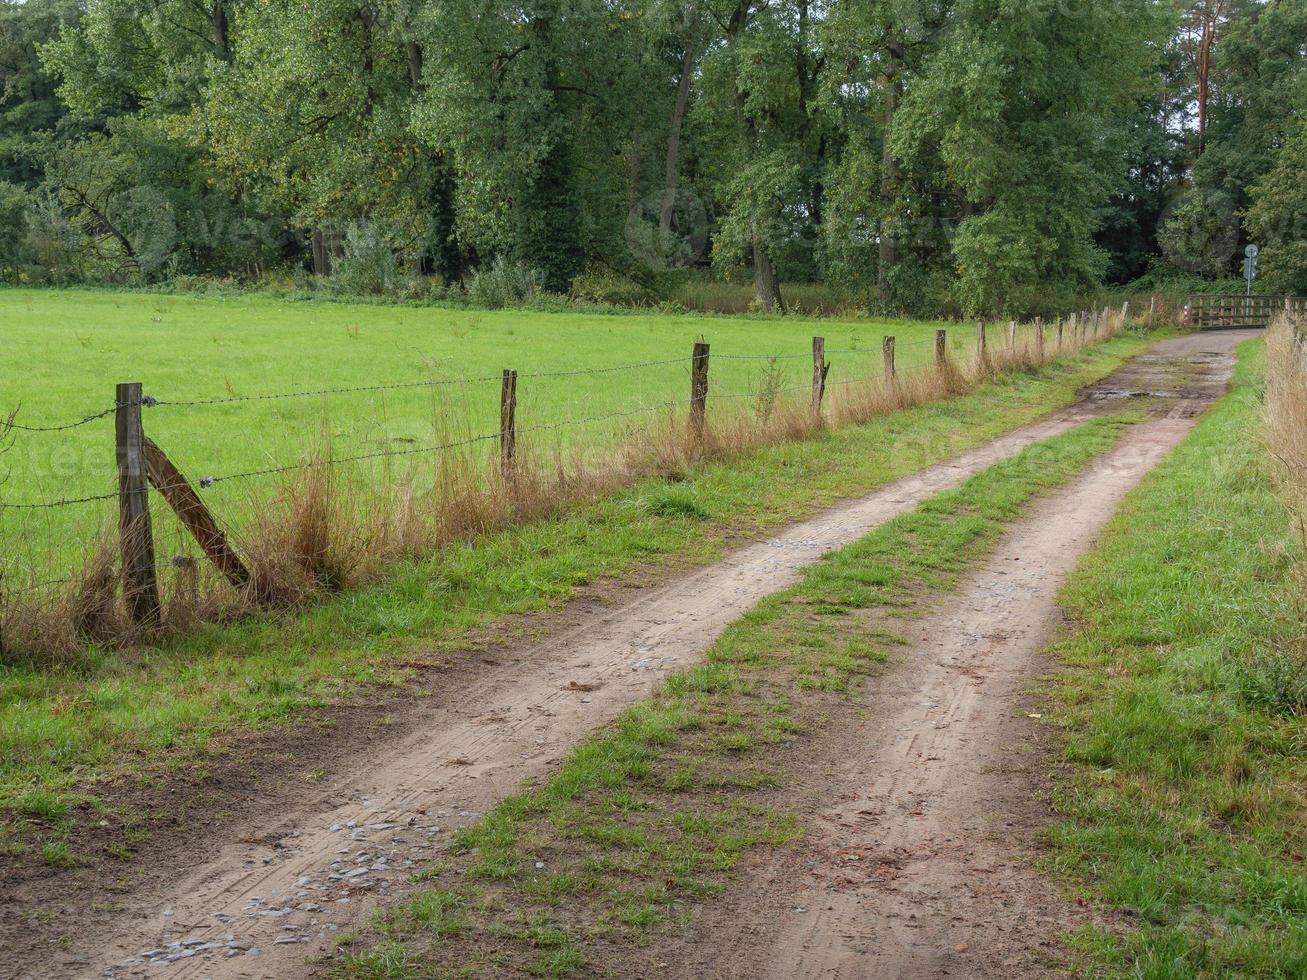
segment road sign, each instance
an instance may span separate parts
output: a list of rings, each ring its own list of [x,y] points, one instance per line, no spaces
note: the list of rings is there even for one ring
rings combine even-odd
[[[1255,244],[1249,244],[1245,250],[1245,256],[1250,259],[1256,259],[1259,254],[1259,246]]]
[[[1255,244],[1249,244],[1245,250],[1244,276],[1247,282],[1247,294],[1251,297],[1253,283],[1257,274],[1257,260],[1259,253],[1259,247]]]

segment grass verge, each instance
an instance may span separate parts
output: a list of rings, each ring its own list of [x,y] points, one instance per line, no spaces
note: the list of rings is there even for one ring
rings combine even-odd
[[[631,946],[643,944],[657,927],[682,920],[692,905],[719,892],[743,853],[754,847],[783,845],[797,838],[805,801],[790,782],[811,763],[823,736],[836,732],[860,709],[861,682],[902,643],[895,625],[919,613],[936,593],[953,588],[962,572],[990,552],[1004,529],[1034,497],[1065,482],[1116,441],[1126,417],[1100,419],[1027,449],[810,567],[798,585],[768,599],[723,634],[700,666],[677,673],[654,695],[580,746],[539,790],[508,800],[457,837],[449,862],[423,875],[414,897],[377,915],[371,933],[345,945],[337,976],[351,980],[387,980],[520,971],[539,976],[567,976],[586,969],[629,971]]]
[[[1258,433],[1263,389],[1259,347],[1242,347],[1234,394],[1220,403],[1187,441],[1129,497],[1097,551],[1085,561],[1065,590],[1064,601],[1076,626],[1053,650],[1068,666],[1056,689],[1065,710],[1067,756],[1074,768],[1057,801],[1065,820],[1053,832],[1058,867],[1098,900],[1126,911],[1131,928],[1122,933],[1095,930],[1073,937],[1087,975],[1147,977],[1307,977],[1307,752],[1307,635],[1304,631],[1303,556],[1274,488]]]
[[[1074,401],[1076,391],[1144,349],[1151,341],[1127,335],[1034,373],[998,377],[967,395],[893,413],[803,441],[776,445],[695,469],[681,482],[650,481],[571,512],[452,545],[427,558],[397,563],[384,579],[296,613],[214,624],[156,647],[128,650],[92,646],[66,664],[44,670],[19,664],[0,665],[0,851],[21,852],[64,840],[67,822],[80,814],[100,819],[85,796],[110,779],[165,770],[201,771],[211,741],[224,733],[286,725],[319,708],[383,688],[404,688],[426,667],[474,646],[491,633],[508,643],[523,638],[532,627],[530,618],[507,618],[560,605],[591,586],[621,577],[630,582],[651,566],[708,563],[719,558],[730,542],[789,523],[844,497],[860,494],[974,446]],[[135,839],[110,845],[118,849],[140,845]]]

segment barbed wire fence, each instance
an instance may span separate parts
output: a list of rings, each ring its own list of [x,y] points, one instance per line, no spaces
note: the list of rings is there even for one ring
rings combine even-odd
[[[976,324],[974,344],[942,328],[932,337],[903,341],[887,335],[878,347],[826,348],[823,337],[813,338],[810,352],[712,353],[704,340],[696,343],[690,356],[562,370],[517,371],[455,379],[436,379],[193,398],[145,392],[140,383],[118,384],[113,403],[68,420],[25,421],[19,406],[0,412],[0,458],[15,439],[60,435],[113,418],[117,479],[102,490],[34,500],[8,498],[4,471],[0,469],[0,522],[6,515],[38,515],[118,501],[118,572],[122,599],[135,626],[149,628],[160,624],[161,606],[150,502],[151,488],[166,504],[212,564],[235,589],[246,589],[252,578],[246,562],[229,541],[230,530],[200,494],[221,485],[289,475],[317,467],[430,457],[497,446],[499,478],[512,482],[518,470],[521,445],[546,434],[656,417],[683,429],[691,451],[702,451],[714,424],[708,406],[754,405],[759,417],[782,399],[806,406],[815,425],[826,425],[831,392],[877,385],[893,387],[918,374],[970,367],[976,374],[1050,360],[1116,334],[1128,324],[1128,306],[1120,311],[1089,311],[1050,323]],[[499,425],[493,429],[414,446],[395,447],[284,462],[224,472],[185,475],[145,432],[145,419],[156,413],[193,412],[218,407],[371,393],[466,390],[481,385],[499,385]],[[672,371],[689,375],[689,397],[659,397],[618,408],[595,410],[584,399],[552,406],[558,417],[519,425],[519,390],[589,377],[636,378]],[[7,581],[0,567],[0,601],[43,592],[78,581],[77,574],[16,584]],[[742,389],[710,382],[710,363],[758,365],[758,378]],[[831,376],[833,365],[877,358],[882,362],[862,373]],[[812,379],[789,384],[781,367],[810,361]],[[928,349],[902,372],[901,353]]]

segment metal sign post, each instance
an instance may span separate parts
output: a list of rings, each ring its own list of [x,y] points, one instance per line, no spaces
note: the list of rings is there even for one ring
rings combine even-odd
[[[1249,244],[1245,250],[1244,276],[1247,283],[1247,295],[1251,297],[1253,284],[1257,274],[1257,260],[1259,253],[1259,247],[1255,244]]]

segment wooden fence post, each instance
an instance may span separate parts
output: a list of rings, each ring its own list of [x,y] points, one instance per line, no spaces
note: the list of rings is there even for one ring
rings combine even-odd
[[[978,364],[983,365],[987,354],[987,348],[986,321],[982,319],[978,321],[977,328],[977,358]]]
[[[703,444],[706,427],[706,407],[708,394],[709,344],[701,340],[694,343],[692,367],[692,382],[690,416],[691,435],[698,446]]]
[[[813,370],[812,393],[812,415],[818,419],[821,415],[827,378],[830,370],[830,365],[825,358],[824,337],[812,337]]]
[[[160,623],[160,603],[149,505],[142,419],[142,385],[138,383],[117,384],[115,424],[116,448],[120,490],[120,537],[124,595],[133,624],[152,627]]]
[[[500,429],[501,473],[507,479],[511,479],[514,472],[516,449],[516,406],[517,370],[504,369],[502,377],[501,394],[501,420]]]
[[[1037,357],[1042,360],[1045,352],[1045,345],[1044,322],[1043,317],[1037,317],[1035,321],[1035,340]]]
[[[883,340],[883,354],[885,378],[887,382],[891,382],[896,378],[895,348],[896,342],[894,336],[886,336]]]
[[[947,362],[947,331],[944,329],[937,329],[935,333],[935,360],[937,368],[943,368]]]
[[[1009,322],[1008,333],[1008,349],[1015,354],[1016,345],[1017,327],[1017,322],[1013,320]]]
[[[1063,318],[1059,316],[1056,322],[1056,346],[1060,354],[1064,347],[1064,339],[1065,323]]]

